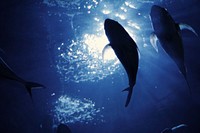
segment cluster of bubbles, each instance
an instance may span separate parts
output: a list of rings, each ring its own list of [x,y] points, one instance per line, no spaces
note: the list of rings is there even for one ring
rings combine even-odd
[[[104,122],[103,118],[104,116],[100,114],[101,110],[105,108],[102,108],[104,107],[96,109],[95,107],[95,103],[90,100],[85,98],[82,100],[80,100],[76,98],[72,98],[66,95],[63,95],[58,98],[58,99],[54,104],[54,108],[52,111],[54,115],[54,118],[55,122],[63,123],[66,124],[79,122],[88,124],[90,121],[95,120],[96,122],[101,121],[99,122]]]

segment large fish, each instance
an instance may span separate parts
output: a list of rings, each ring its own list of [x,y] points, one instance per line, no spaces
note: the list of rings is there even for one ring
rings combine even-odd
[[[186,24],[180,23],[176,23],[166,9],[161,7],[157,5],[153,5],[151,9],[150,15],[154,31],[151,35],[150,37],[150,41],[152,45],[158,53],[158,48],[156,43],[158,39],[160,43],[165,52],[172,58],[177,65],[180,71],[183,75],[189,87],[186,74],[186,69],[184,61],[184,51],[182,39],[180,31],[184,29],[185,29],[189,30],[193,32],[197,35],[193,28],[190,26]],[[191,94],[191,89],[190,92]]]
[[[128,76],[129,82],[129,87],[123,90],[124,91],[128,91],[128,94],[126,102],[125,107],[127,107],[130,101],[132,95],[134,84],[135,86],[136,81],[136,77],[138,69],[138,61],[139,63],[138,54],[138,49],[136,44],[132,38],[131,38],[127,32],[119,23],[115,21],[110,19],[106,19],[104,23],[104,27],[106,35],[110,43],[111,44],[106,45],[103,50],[103,55],[107,48],[111,47],[114,51],[116,55],[122,64],[125,69]]]
[[[32,95],[31,90],[34,88],[45,88],[44,86],[38,83],[33,82],[29,82],[21,78],[16,74],[11,69],[1,57],[0,58],[0,77],[6,79],[12,80],[22,83],[26,88],[32,99]]]

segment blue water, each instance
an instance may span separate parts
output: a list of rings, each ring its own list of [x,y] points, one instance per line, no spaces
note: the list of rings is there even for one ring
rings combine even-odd
[[[61,123],[67,124],[73,133],[159,133],[166,128],[171,128],[180,124],[188,124],[188,133],[199,133],[200,113],[200,52],[200,39],[189,31],[182,31],[185,53],[185,62],[187,67],[188,81],[192,89],[192,98],[189,94],[189,89],[184,78],[180,73],[176,65],[168,55],[163,50],[159,44],[159,52],[157,53],[150,44],[149,37],[153,30],[149,16],[151,6],[155,4],[165,7],[172,16],[176,22],[186,23],[192,26],[200,36],[200,21],[199,17],[200,9],[200,4],[199,0],[153,0],[121,0],[117,1],[109,0],[40,0],[36,1],[16,0],[8,2],[5,0],[0,3],[0,48],[4,50],[3,58],[16,74],[29,81],[34,81],[45,85],[46,89],[41,89],[33,90],[33,102],[24,87],[24,86],[16,82],[5,80],[0,80],[0,133],[54,133],[57,126]],[[136,83],[131,101],[127,108],[124,107],[127,93],[121,91],[129,86],[126,72],[114,55],[112,50],[106,53],[106,61],[102,60],[101,53],[103,48],[108,42],[103,29],[103,23],[106,18],[110,18],[115,20],[122,24],[137,44],[140,52],[139,68]]]

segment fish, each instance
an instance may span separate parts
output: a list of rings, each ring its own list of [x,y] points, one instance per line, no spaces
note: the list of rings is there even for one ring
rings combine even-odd
[[[115,54],[119,60],[122,64],[128,76],[129,86],[125,89],[122,91],[128,91],[128,94],[127,99],[125,105],[125,107],[127,107],[131,99],[134,85],[135,87],[138,68],[139,59],[138,48],[135,42],[130,36],[127,31],[123,28],[123,26],[116,21],[111,19],[107,18],[104,23],[104,27],[105,33],[109,41],[109,45],[108,43],[104,48],[102,52],[103,56],[106,49],[107,49],[111,47],[114,51]]]
[[[158,42],[158,39],[161,45],[164,50],[169,56],[176,64],[179,69],[180,72],[184,77],[186,81],[188,86],[190,88],[190,92],[191,94],[191,89],[188,82],[187,76],[187,72],[184,59],[184,50],[182,37],[180,31],[186,29],[192,31],[197,37],[198,35],[192,27],[186,24],[182,23],[176,23],[172,17],[166,9],[157,5],[153,5],[151,9],[150,16],[150,17],[154,31],[150,36],[150,41],[155,50],[158,52],[157,40]]]
[[[6,79],[15,81],[20,83],[24,85],[30,96],[32,99],[32,89],[37,88],[45,88],[45,86],[41,84],[34,82],[30,82],[23,79],[16,74],[7,64],[0,56],[0,76],[2,79]]]
[[[181,124],[174,127],[170,128],[166,128],[160,133],[172,133],[177,131],[181,129],[183,129],[180,131],[186,130],[188,126],[185,124]]]
[[[71,129],[66,125],[64,124],[59,124],[57,128],[57,129],[56,133],[72,133]]]

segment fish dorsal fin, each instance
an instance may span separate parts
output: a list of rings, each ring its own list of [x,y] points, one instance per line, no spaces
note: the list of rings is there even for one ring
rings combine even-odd
[[[150,38],[150,42],[153,47],[156,51],[157,53],[158,51],[157,41],[158,39],[155,33],[153,33],[155,32],[151,33]]]
[[[180,30],[185,30],[183,29],[189,30],[195,34],[197,37],[198,35],[193,28],[189,25],[182,23],[178,23],[180,24],[176,24],[179,26]]]

